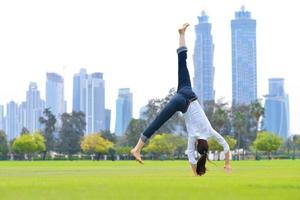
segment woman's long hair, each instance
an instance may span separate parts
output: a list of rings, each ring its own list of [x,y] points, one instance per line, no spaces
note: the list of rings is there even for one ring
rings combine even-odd
[[[207,159],[208,161],[208,145],[207,140],[199,139],[197,145],[197,150],[200,154],[201,156],[198,161],[197,164],[196,171],[199,176],[200,174],[200,176],[205,174],[206,170],[206,165],[205,167],[206,161]]]

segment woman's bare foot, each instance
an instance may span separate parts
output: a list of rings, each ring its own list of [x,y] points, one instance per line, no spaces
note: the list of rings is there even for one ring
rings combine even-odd
[[[184,34],[186,29],[189,25],[190,24],[186,23],[185,24],[184,23],[180,29],[178,29],[178,31],[180,34]]]
[[[135,150],[136,149],[132,149],[131,152],[132,156],[134,156],[134,157],[140,164],[144,164],[144,163],[141,158],[140,152]]]

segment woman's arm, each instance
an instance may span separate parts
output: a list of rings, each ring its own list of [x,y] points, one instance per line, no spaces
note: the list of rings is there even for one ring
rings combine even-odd
[[[192,171],[195,176],[197,176],[196,167],[197,162],[195,156],[195,152],[196,148],[195,147],[196,143],[196,139],[193,137],[188,137],[188,141],[187,152],[189,162],[191,166]]]
[[[232,170],[229,160],[230,160],[230,151],[227,151],[225,154],[225,163],[224,168],[225,172],[230,173]]]
[[[216,139],[219,144],[223,146],[225,154],[225,157],[224,161],[225,159],[224,168],[225,172],[230,173],[232,169],[230,163],[230,149],[228,144],[224,138],[217,132],[213,129],[211,131],[212,136]]]
[[[191,168],[192,170],[194,175],[197,176],[199,175],[197,173],[196,170],[197,165],[196,164],[192,164],[191,162]]]

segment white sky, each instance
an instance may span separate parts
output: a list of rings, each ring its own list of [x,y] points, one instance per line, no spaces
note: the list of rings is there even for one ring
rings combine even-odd
[[[88,73],[97,72],[103,72],[106,86],[106,108],[112,109],[112,131],[114,131],[115,111],[115,103],[119,87],[130,87],[134,97],[134,117],[138,117],[140,107],[146,104],[150,98],[165,96],[170,88],[177,85],[177,63],[176,50],[178,43],[177,29],[183,22],[188,22],[192,25],[186,36],[189,53],[188,61],[191,77],[193,77],[193,64],[192,59],[195,37],[194,26],[198,23],[197,18],[204,9],[209,16],[209,20],[212,24],[212,32],[215,46],[214,63],[216,68],[215,77],[216,98],[225,97],[225,101],[231,101],[231,51],[230,20],[234,18],[234,12],[239,10],[242,5],[252,13],[252,17],[257,20],[257,54],[258,96],[261,97],[268,92],[268,78],[275,77],[285,78],[285,90],[290,95],[291,133],[300,133],[300,107],[299,102],[300,96],[299,69],[300,36],[299,22],[300,16],[298,0],[228,0],[224,1],[216,0],[110,0],[103,1],[97,0],[12,0],[8,1],[0,0],[0,104],[4,105],[12,99],[19,103],[24,100],[30,81],[37,82],[43,99],[45,96],[45,90],[46,72],[56,72],[64,76],[65,82],[65,97],[68,102],[68,112],[72,107],[72,80],[74,73],[78,73],[80,68],[86,68]]]

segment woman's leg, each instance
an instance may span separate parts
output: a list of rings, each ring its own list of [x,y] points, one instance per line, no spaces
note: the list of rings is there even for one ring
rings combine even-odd
[[[142,139],[145,143],[160,127],[178,111],[183,111],[186,105],[186,100],[182,95],[176,94],[169,102],[161,111],[153,121],[146,129],[141,136]]]
[[[140,154],[142,148],[149,138],[169,119],[173,116],[175,112],[179,111],[183,111],[185,108],[187,103],[186,98],[179,94],[176,94],[151,123],[141,135],[141,136],[138,142],[135,147],[131,150],[132,155],[135,157],[138,162],[143,163]]]
[[[179,91],[182,87],[187,86],[191,87],[191,83],[186,61],[187,57],[187,50],[185,42],[185,33],[186,29],[189,25],[190,24],[186,23],[178,30],[179,32],[179,48],[177,49],[178,57],[178,86],[177,91]]]
[[[143,163],[140,153],[145,143],[155,132],[157,130],[177,111],[185,112],[187,106],[187,102],[185,98],[181,95],[177,94],[171,100],[159,114],[156,118],[147,128],[142,134],[138,142],[135,147],[131,150],[131,154],[135,157],[138,162]],[[179,49],[177,50],[178,54],[178,68],[179,66],[178,75],[179,79],[178,84],[178,90],[184,86],[191,86],[190,80],[189,73],[186,66],[186,62],[187,54],[186,56],[187,49],[185,46],[185,31],[189,24],[185,23],[179,30]]]

